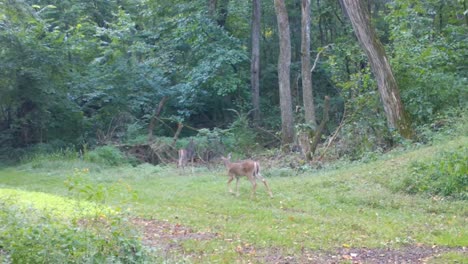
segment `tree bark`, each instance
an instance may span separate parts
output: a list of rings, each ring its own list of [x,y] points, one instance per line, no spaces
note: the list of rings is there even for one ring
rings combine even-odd
[[[314,126],[316,125],[316,121],[314,104],[313,99],[312,76],[310,69],[311,69],[310,62],[310,26],[311,22],[310,11],[310,0],[302,0],[301,10],[302,12],[302,30],[301,34],[302,38],[301,45],[301,62],[302,70],[301,68],[302,82],[303,102],[305,114],[305,122]]]
[[[157,121],[165,104],[168,99],[168,97],[164,96],[159,103],[158,107],[155,112],[150,122],[148,130],[148,142],[151,142],[153,139],[153,132],[155,125],[156,127]]]
[[[252,29],[251,33],[252,43],[251,66],[251,92],[253,109],[253,117],[254,123],[258,125],[261,119],[260,114],[260,99],[259,95],[260,79],[260,32],[261,20],[260,22],[261,14],[261,0],[253,0],[252,5]]]
[[[311,147],[310,152],[307,156],[310,161],[312,158],[312,154],[315,154],[315,152],[322,134],[324,128],[329,118],[329,100],[330,100],[329,96],[325,96],[323,112],[323,117],[321,122],[318,128],[315,133],[313,141]]]
[[[228,12],[229,0],[219,0],[219,2],[217,2],[217,5],[219,5],[215,7],[220,9],[219,10],[217,16],[217,22],[220,27],[224,28],[227,20],[228,14]]]
[[[323,46],[325,42],[324,38],[324,34],[322,24],[322,16],[321,11],[320,0],[317,0],[317,5],[319,17],[318,24],[318,26],[320,34],[320,41],[322,46]]]
[[[388,126],[392,129],[396,129],[404,138],[411,138],[413,134],[409,118],[405,112],[400,96],[398,86],[393,74],[382,44],[378,39],[370,21],[370,17],[367,8],[361,0],[341,0],[344,6],[358,40],[360,44],[367,56],[370,63],[371,69],[377,81],[378,88],[386,116]]]
[[[174,135],[172,145],[171,145],[174,149],[176,144],[176,143],[182,130],[184,126],[183,123],[180,122],[176,125],[178,125],[177,129]]]
[[[216,13],[217,0],[208,0],[208,15],[210,18],[214,18]]]
[[[276,12],[278,27],[280,47],[278,62],[278,71],[279,87],[280,105],[282,125],[282,144],[287,147],[287,146],[292,144],[294,140],[294,136],[293,117],[290,84],[290,74],[291,52],[291,44],[289,24],[287,11],[284,0],[274,0],[275,12]]]

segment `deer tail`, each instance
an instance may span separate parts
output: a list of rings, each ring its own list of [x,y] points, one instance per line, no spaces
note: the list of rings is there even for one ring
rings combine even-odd
[[[254,162],[254,173],[255,177],[259,177],[260,173],[260,166],[258,162]]]

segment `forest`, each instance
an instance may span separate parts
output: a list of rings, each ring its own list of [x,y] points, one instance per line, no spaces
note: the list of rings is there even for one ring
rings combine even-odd
[[[288,74],[279,78],[278,61],[280,53],[279,33],[274,3],[270,1],[258,1],[257,33],[253,33],[253,10],[251,1],[115,1],[1,1],[1,35],[0,144],[3,152],[16,159],[35,148],[50,150],[65,148],[80,149],[125,142],[147,142],[152,137],[174,137],[180,123],[183,127],[179,137],[195,136],[209,133],[219,136],[225,130],[227,149],[245,151],[257,142],[260,148],[299,144],[300,135],[314,133],[322,119],[326,95],[330,98],[328,116],[320,143],[338,130],[338,156],[346,155],[358,158],[365,152],[393,148],[403,137],[423,142],[422,130],[444,125],[441,116],[459,115],[465,110],[467,99],[467,26],[466,1],[420,1],[402,0],[362,1],[376,40],[380,42],[390,63],[405,112],[413,131],[406,135],[390,124],[368,58],[357,40],[343,2],[319,0],[309,4],[308,45],[303,45],[301,1],[287,1],[284,6],[289,24],[289,49]],[[287,106],[281,106],[280,81],[287,81],[288,101]],[[303,70],[302,61],[307,64],[312,71]]]
[[[0,0],[0,208],[0,262],[10,263],[154,263],[343,263],[380,263],[382,259],[414,261],[434,257],[435,264],[461,260],[467,256],[468,142],[468,1],[464,0],[164,0]],[[256,197],[247,197],[252,187],[242,178],[239,197],[226,195],[227,174],[222,162],[230,152],[234,160],[251,159],[260,161],[247,164],[262,170],[269,197],[260,182]],[[144,227],[143,237],[136,236],[134,227]],[[441,263],[433,256],[443,254]]]

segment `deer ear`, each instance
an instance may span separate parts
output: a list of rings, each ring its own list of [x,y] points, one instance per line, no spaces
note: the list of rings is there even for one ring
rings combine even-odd
[[[227,157],[229,159],[231,159],[231,153],[229,153]]]

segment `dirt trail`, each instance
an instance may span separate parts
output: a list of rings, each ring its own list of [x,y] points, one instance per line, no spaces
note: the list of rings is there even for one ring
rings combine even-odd
[[[426,263],[430,259],[438,256],[443,253],[450,252],[458,252],[464,254],[468,258],[468,248],[464,247],[450,247],[419,245],[414,245],[403,247],[398,249],[368,248],[340,248],[333,251],[321,251],[304,249],[300,254],[294,255],[289,255],[281,249],[277,248],[255,248],[251,245],[242,245],[236,247],[236,252],[244,259],[251,259],[253,262],[283,264],[290,263],[318,263],[322,264],[345,263],[354,263],[358,264],[363,263],[418,263]],[[186,240],[209,240],[220,236],[215,233],[196,232],[190,228],[179,224],[174,224],[167,221],[153,220],[147,220],[138,218],[133,220],[133,223],[143,231],[144,236],[143,238],[146,245],[160,249],[167,256],[174,254],[181,254],[187,256],[184,252],[181,243]],[[192,254],[188,257],[198,257]]]

